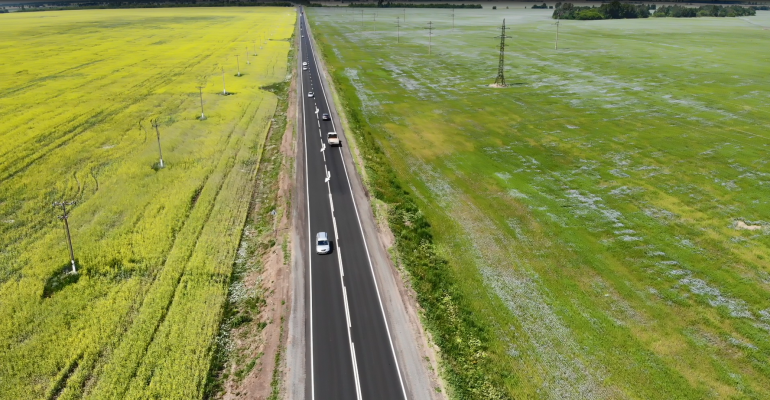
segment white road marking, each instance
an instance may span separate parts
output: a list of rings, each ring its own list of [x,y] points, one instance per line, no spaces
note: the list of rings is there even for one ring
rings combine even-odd
[[[375,275],[374,276],[373,266],[368,248],[368,245],[365,237],[360,219],[359,213],[348,174],[343,155],[342,149],[340,146],[339,153],[343,162],[343,166],[353,202],[356,215],[360,230],[364,243],[370,269],[375,286],[378,299],[383,319],[384,320],[393,357],[395,362],[404,399],[407,399],[407,397],[398,361],[393,344],[388,322],[386,317]],[[317,63],[316,55],[312,50],[312,43],[308,38],[308,45],[311,49],[310,54],[315,62]],[[323,84],[321,84],[321,90],[328,107],[330,103],[329,102]],[[336,128],[332,117],[331,121],[333,126],[333,129],[336,133]],[[319,80],[321,79],[319,71]],[[331,113],[331,107],[329,107],[330,111]]]
[[[312,275],[312,253],[310,217],[308,167],[307,148],[307,137],[305,115],[305,110],[304,99],[301,100],[302,106],[303,130],[305,131],[304,150],[305,150],[306,188],[307,217],[308,231],[308,243],[309,247],[308,266],[310,297],[309,301],[310,309],[310,355],[311,389],[311,399],[315,400],[314,371],[314,349],[313,330]],[[304,94],[304,80],[300,78],[301,84],[301,90]],[[300,53],[302,53],[302,46],[300,46]]]
[[[351,347],[351,354],[354,370],[354,377],[357,394],[357,399],[361,400],[361,393],[359,377],[357,369],[357,362],[352,339],[351,325],[345,285],[344,284],[344,270],[339,245],[336,252],[337,254],[340,272],[340,276],[343,293],[345,310],[348,323],[347,332],[348,330],[349,343]],[[330,181],[330,174],[326,165],[324,165],[327,177],[326,179],[328,194],[329,198],[335,237],[335,244],[339,244],[338,228],[337,230],[336,219],[334,212],[333,198],[331,193],[329,181]]]

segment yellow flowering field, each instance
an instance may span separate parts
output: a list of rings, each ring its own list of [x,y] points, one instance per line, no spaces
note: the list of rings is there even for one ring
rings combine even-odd
[[[138,398],[202,398],[232,267],[247,210],[264,138],[277,104],[276,95],[259,88],[284,80],[296,16],[293,8],[241,7],[66,11],[0,14],[0,292],[0,399]],[[79,275],[67,275],[69,257],[63,225],[51,203],[55,201],[76,201],[69,218]],[[165,167],[158,168],[158,146],[151,120],[157,120]],[[198,86],[202,86],[205,120],[199,120],[201,107]],[[222,96],[222,67],[230,95]]]

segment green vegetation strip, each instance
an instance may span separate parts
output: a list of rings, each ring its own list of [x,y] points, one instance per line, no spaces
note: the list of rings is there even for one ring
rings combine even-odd
[[[549,10],[466,10],[456,13],[454,32],[450,15],[442,19],[430,10],[409,10],[400,30],[383,22],[404,14],[402,10],[382,10],[363,30],[355,15],[341,10],[315,9],[308,12],[359,147],[376,208],[390,208],[387,217],[395,235],[398,259],[408,272],[425,312],[426,325],[441,348],[453,398],[678,398],[767,398],[770,394],[770,169],[767,159],[770,97],[763,52],[770,14],[759,10],[756,17],[682,20],[655,18],[615,21],[561,21],[558,51],[554,49],[555,29]],[[489,87],[497,73],[499,27],[504,17],[510,28],[506,60],[507,89]],[[432,52],[428,54],[428,21],[433,23]]]

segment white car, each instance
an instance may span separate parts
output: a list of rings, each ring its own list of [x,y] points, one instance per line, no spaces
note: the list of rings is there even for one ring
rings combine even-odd
[[[312,92],[308,92],[308,97],[310,98],[314,97],[314,93]]]
[[[307,66],[309,64],[307,62],[303,62],[303,66]]]
[[[330,243],[326,232],[318,232],[316,238],[316,248],[317,254],[328,254],[331,249]]]
[[[309,70],[308,69],[307,66],[303,66],[302,70],[305,71]]]

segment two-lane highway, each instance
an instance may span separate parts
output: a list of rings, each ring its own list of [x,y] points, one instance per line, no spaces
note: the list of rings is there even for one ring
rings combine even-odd
[[[307,64],[307,71],[300,67],[302,127],[304,138],[308,242],[306,248],[308,252],[309,339],[307,348],[308,360],[308,394],[311,399],[335,400],[358,399],[406,399],[406,394],[373,270],[372,263],[348,175],[356,172],[347,170],[340,147],[329,146],[325,135],[330,131],[338,132],[345,147],[344,137],[334,123],[334,119],[322,121],[322,114],[336,115],[336,110],[330,110],[314,50],[306,26],[304,11],[300,7],[300,59]],[[315,237],[318,232],[327,232],[332,242],[332,252],[325,255],[316,254]]]

